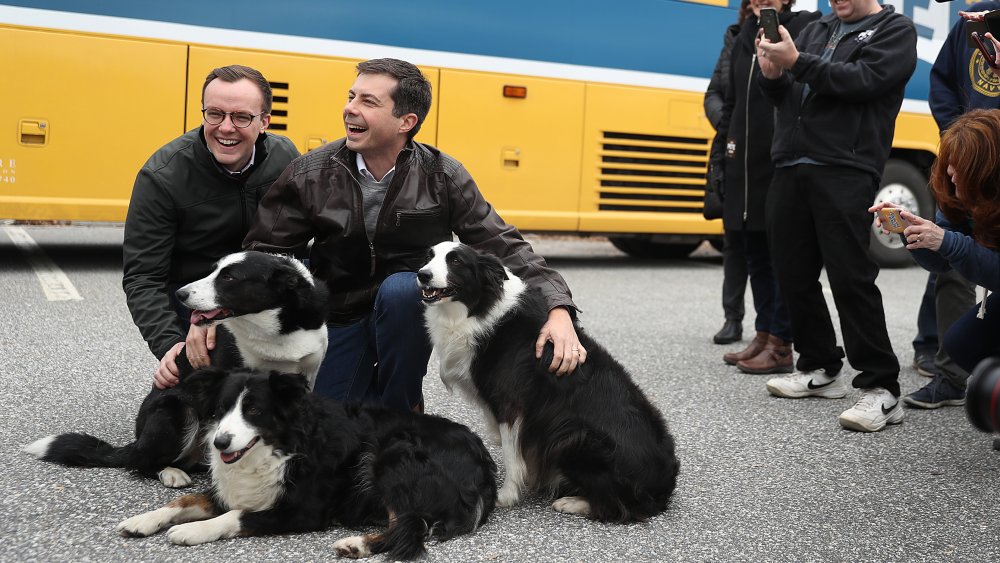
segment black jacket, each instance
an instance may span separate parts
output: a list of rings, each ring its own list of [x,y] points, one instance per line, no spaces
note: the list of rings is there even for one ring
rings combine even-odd
[[[916,30],[911,19],[895,12],[893,6],[887,4],[865,27],[845,36],[838,44],[831,61],[820,60],[823,50],[838,20],[835,13],[829,13],[806,28],[794,42],[801,54],[793,67],[774,80],[761,79],[761,86],[778,109],[771,158],[777,163],[805,156],[826,164],[859,168],[880,178],[891,147],[896,118],[903,100],[905,87],[916,66]],[[802,101],[803,84],[810,84],[810,93]]]
[[[430,146],[410,141],[397,157],[394,175],[387,190],[371,241],[367,236],[355,154],[342,138],[317,149],[292,162],[260,203],[257,217],[244,243],[248,249],[288,252],[314,238],[310,253],[310,270],[329,285],[330,299],[329,323],[340,325],[352,323],[371,311],[378,287],[389,274],[416,271],[426,262],[427,249],[440,242],[451,240],[454,232],[464,243],[501,258],[505,265],[528,284],[540,288],[550,309],[560,306],[576,309],[565,281],[538,256],[515,228],[504,221],[484,198],[469,173],[458,161]]]
[[[756,57],[755,41],[759,26],[757,17],[750,14],[742,26],[733,46],[722,115],[715,144],[723,147],[725,156],[724,165],[725,190],[724,207],[724,228],[729,230],[765,231],[764,206],[773,171],[770,151],[774,126],[774,108],[765,98],[757,83],[762,79]],[[807,25],[821,17],[819,12],[789,12],[779,12],[779,21],[794,39]]]
[[[705,112],[713,128],[717,130],[722,119],[725,93],[727,88],[730,72],[730,63],[732,48],[740,29],[740,25],[734,24],[727,27],[723,35],[723,45],[718,58],[705,94],[703,103]]]
[[[292,159],[300,155],[293,143],[285,137],[264,133],[258,137],[253,168],[236,178],[221,170],[205,144],[201,126],[184,134],[155,152],[139,171],[133,188],[124,231],[123,254],[123,285],[128,306],[134,321],[155,356],[160,359],[172,346],[186,337],[168,294],[178,287],[207,275],[217,260],[230,253],[240,251],[242,241],[254,217],[258,203],[268,188]]]

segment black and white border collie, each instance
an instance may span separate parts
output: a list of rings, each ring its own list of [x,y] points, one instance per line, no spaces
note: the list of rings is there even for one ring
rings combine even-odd
[[[333,546],[338,555],[355,558],[386,552],[394,559],[412,559],[425,553],[423,538],[445,539],[477,530],[494,508],[496,497],[496,467],[481,440],[466,427],[439,417],[336,402],[309,392],[302,376],[241,370],[230,372],[200,370],[190,377],[201,386],[215,385],[216,421],[210,432],[212,489],[208,493],[182,496],[159,509],[124,520],[116,528],[124,536],[147,536],[169,527],[168,539],[176,544],[193,545],[238,536],[320,531],[335,523],[355,527],[378,523],[388,527],[383,532],[340,539]]]
[[[294,258],[251,251],[232,254],[221,259],[207,277],[184,286],[176,292],[178,299],[192,310],[191,323],[199,325],[217,324],[217,345],[210,353],[212,365],[223,368],[241,367],[304,374],[311,386],[326,350],[328,335],[325,324],[327,293],[326,284],[317,284],[303,264]],[[200,386],[189,385],[186,380],[193,370],[183,351],[176,359],[182,381],[175,387],[163,390],[153,388],[140,406],[136,422],[135,441],[118,448],[88,434],[68,433],[42,438],[25,447],[25,451],[43,460],[70,466],[129,468],[149,477],[156,476],[168,487],[184,487],[192,482],[188,472],[204,470],[204,425],[215,403],[205,404]]]
[[[578,326],[576,330],[589,357],[571,374],[559,378],[546,370],[552,359],[552,345],[548,344],[541,360],[534,357],[534,343],[547,317],[547,307],[539,289],[530,289],[494,256],[480,254],[472,248],[455,242],[443,242],[431,248],[427,264],[418,271],[418,282],[423,292],[427,328],[440,361],[440,375],[448,389],[455,389],[482,408],[490,431],[499,435],[506,477],[498,495],[498,506],[513,506],[527,490],[540,490],[558,498],[552,506],[557,511],[584,515],[595,520],[620,522],[644,520],[665,510],[676,483],[679,466],[673,442],[661,415],[634,383],[626,369]]]

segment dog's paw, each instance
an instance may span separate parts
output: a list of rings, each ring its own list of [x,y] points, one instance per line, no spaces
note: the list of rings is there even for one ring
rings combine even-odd
[[[180,545],[197,545],[222,539],[217,530],[211,525],[211,521],[198,521],[173,526],[167,532],[167,537],[172,543]]]
[[[220,516],[207,520],[191,522],[174,526],[167,532],[168,539],[175,544],[184,545],[197,545],[218,540],[232,538],[239,534],[241,530],[241,510],[232,510]]]
[[[585,498],[577,496],[568,496],[560,498],[553,502],[552,508],[558,512],[569,514],[588,515],[592,512],[590,504]]]
[[[363,536],[353,536],[340,539],[333,544],[333,548],[338,556],[356,559],[361,558],[368,557],[371,553]]]
[[[119,523],[115,528],[122,536],[129,537],[145,537],[156,533],[169,524],[169,518],[164,518],[159,511],[152,511],[129,518]]]
[[[521,499],[521,491],[519,487],[512,485],[508,480],[498,492],[497,500],[496,502],[497,506],[504,508],[509,508],[519,503]]]
[[[189,486],[192,481],[191,477],[184,471],[180,469],[172,467],[166,467],[158,473],[158,478],[163,485],[170,488],[180,488]]]

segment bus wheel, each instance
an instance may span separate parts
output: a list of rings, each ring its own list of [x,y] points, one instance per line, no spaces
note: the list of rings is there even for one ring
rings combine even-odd
[[[927,178],[913,165],[903,160],[891,159],[886,164],[881,184],[874,201],[875,203],[886,201],[922,217],[933,219],[934,209],[927,183]],[[894,268],[910,266],[913,262],[898,234],[884,234],[880,228],[876,228],[873,223],[870,244],[870,254],[881,267]]]
[[[671,244],[654,242],[646,238],[626,237],[609,237],[609,241],[618,249],[631,257],[655,259],[675,259],[686,258],[697,248],[700,243],[681,243]]]

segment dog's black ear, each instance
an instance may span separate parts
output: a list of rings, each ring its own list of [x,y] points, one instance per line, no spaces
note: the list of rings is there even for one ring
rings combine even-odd
[[[269,378],[269,382],[272,392],[281,404],[286,404],[295,403],[308,393],[308,384],[305,377],[301,374],[287,373],[282,373],[275,371],[271,371]]]
[[[289,263],[283,263],[273,271],[269,281],[272,287],[279,289],[295,290],[302,286],[306,282],[294,265]]]
[[[480,253],[477,258],[478,264],[478,269],[482,281],[485,286],[492,288],[498,288],[502,286],[504,281],[508,279],[503,265],[499,258],[493,255]]]

